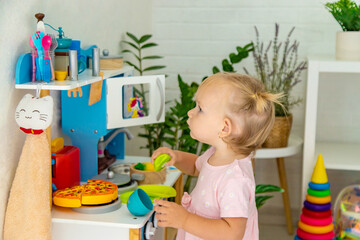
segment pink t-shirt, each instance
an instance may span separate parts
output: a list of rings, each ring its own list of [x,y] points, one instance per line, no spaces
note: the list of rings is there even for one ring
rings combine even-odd
[[[247,223],[243,240],[259,240],[258,223],[258,215],[255,200],[255,184],[254,175],[251,162],[251,157],[249,156],[243,159],[235,160],[231,164],[220,166],[213,166],[208,163],[210,156],[215,152],[215,148],[211,147],[202,155],[196,160],[195,165],[199,172],[197,184],[189,196],[186,192],[182,199],[182,205],[190,212],[203,217],[213,219],[217,219],[231,217],[242,217],[247,218]],[[182,229],[178,229],[177,240],[195,240],[202,239],[186,232]]]

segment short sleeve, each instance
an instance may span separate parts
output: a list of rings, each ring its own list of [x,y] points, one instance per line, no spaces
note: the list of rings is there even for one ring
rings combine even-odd
[[[253,181],[247,178],[232,178],[227,181],[219,190],[218,195],[218,200],[220,208],[220,217],[240,217],[249,218],[249,210],[251,201],[254,201],[255,193],[255,189]]]
[[[195,166],[198,171],[200,171],[202,166],[204,162],[208,160],[211,156],[212,155],[214,154],[215,150],[215,148],[213,147],[211,147],[206,151],[200,156],[199,156],[195,162]]]

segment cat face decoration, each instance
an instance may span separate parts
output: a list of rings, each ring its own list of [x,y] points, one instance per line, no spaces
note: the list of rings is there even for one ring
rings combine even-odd
[[[40,98],[36,98],[30,94],[26,94],[21,100],[16,108],[15,117],[17,123],[20,127],[20,129],[26,133],[34,134],[38,134],[42,133],[45,129],[49,127],[52,121],[53,117],[53,98],[50,96]]]

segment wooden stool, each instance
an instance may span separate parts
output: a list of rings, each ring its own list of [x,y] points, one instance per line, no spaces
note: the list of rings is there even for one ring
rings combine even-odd
[[[283,148],[265,148],[257,150],[255,157],[255,159],[264,159],[275,158],[277,162],[278,171],[280,182],[280,187],[285,190],[282,194],[287,228],[289,235],[293,235],[293,227],[291,215],[291,211],[288,190],[286,176],[284,161],[284,158],[295,155],[301,151],[303,143],[302,139],[296,136],[291,135],[288,142],[288,146]],[[253,162],[253,168],[255,163]]]

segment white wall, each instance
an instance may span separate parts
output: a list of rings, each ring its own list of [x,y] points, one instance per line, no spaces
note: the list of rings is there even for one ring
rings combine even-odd
[[[0,127],[0,137],[1,141],[0,148],[1,155],[0,160],[0,239],[2,239],[2,228],[8,195],[24,142],[25,136],[19,129],[15,122],[14,115],[15,108],[24,94],[29,92],[35,95],[35,91],[16,90],[14,86],[15,69],[17,60],[20,55],[31,50],[28,44],[29,35],[36,31],[36,21],[34,14],[41,11],[46,15],[44,21],[56,27],[62,26],[67,37],[82,40],[82,47],[96,44],[101,48],[108,48],[112,54],[120,54],[120,41],[126,31],[130,31],[139,34],[151,33],[151,8],[152,2],[148,0],[137,0],[133,1],[119,0],[109,0],[105,1],[85,0],[72,1],[70,0],[56,1],[34,0],[22,1],[0,0],[0,28],[2,33],[0,39]],[[59,93],[52,93],[57,103],[52,130],[52,137],[60,136]]]

